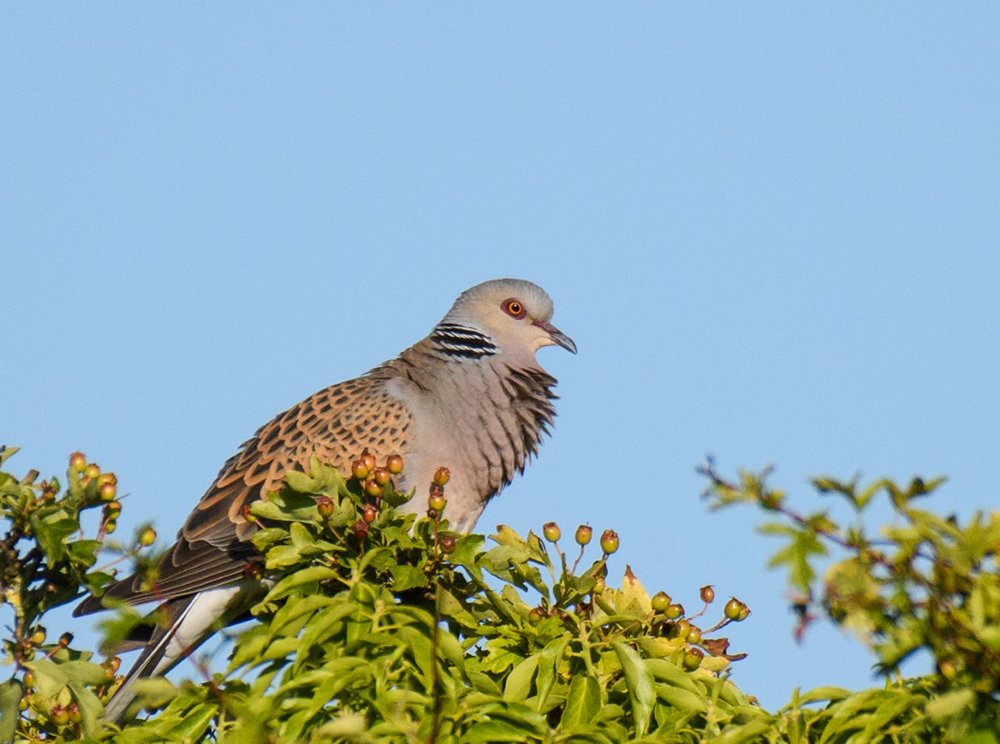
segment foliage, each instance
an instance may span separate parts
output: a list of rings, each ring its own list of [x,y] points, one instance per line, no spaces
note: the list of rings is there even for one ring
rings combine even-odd
[[[801,637],[820,612],[836,624],[854,632],[876,656],[876,667],[886,678],[886,688],[850,695],[841,690],[796,697],[788,710],[795,714],[803,702],[825,696],[831,703],[820,714],[801,718],[808,731],[825,721],[850,724],[840,729],[860,731],[864,742],[884,736],[897,740],[1000,742],[1000,512],[976,513],[964,526],[954,514],[945,518],[917,507],[920,498],[930,495],[944,480],[914,478],[905,488],[884,477],[863,486],[856,479],[844,482],[827,476],[812,479],[818,494],[841,497],[852,517],[847,525],[836,522],[827,508],[803,515],[790,507],[785,492],[768,486],[768,470],[758,474],[742,472],[735,483],[719,476],[711,462],[701,470],[711,482],[707,495],[715,508],[741,503],[755,504],[773,517],[759,528],[761,533],[782,538],[785,544],[772,556],[770,566],[786,568],[800,622],[795,632]],[[936,672],[919,678],[900,679],[900,663],[921,652],[931,655]],[[880,498],[892,508],[896,520],[874,533],[864,519]],[[821,580],[819,560],[827,564]]]
[[[248,566],[248,576],[268,579],[268,590],[248,627],[236,629],[229,667],[219,673],[200,666],[201,683],[142,682],[138,704],[151,715],[116,726],[101,720],[101,707],[119,683],[117,657],[97,663],[89,652],[74,649],[68,633],[51,642],[39,624],[50,609],[107,585],[111,574],[95,567],[102,551],[135,558],[154,582],[147,526],[125,547],[110,540],[119,511],[113,477],[74,454],[62,495],[59,482],[0,472],[0,507],[7,532],[0,544],[3,603],[14,619],[3,650],[14,674],[0,685],[0,741],[437,742],[697,742],[996,741],[999,610],[996,549],[1000,543],[1000,517],[978,515],[966,526],[913,508],[912,501],[937,485],[915,481],[905,490],[886,480],[867,487],[817,478],[819,492],[843,495],[856,514],[851,526],[841,527],[826,512],[804,515],[791,510],[783,493],[767,486],[767,474],[743,474],[733,483],[705,467],[713,507],[750,502],[777,517],[762,529],[785,540],[771,563],[786,568],[799,595],[800,633],[819,612],[860,634],[876,655],[887,679],[883,688],[854,692],[829,687],[793,696],[788,706],[772,714],[728,681],[728,669],[738,658],[718,632],[750,614],[740,600],[728,600],[714,625],[702,621],[715,599],[711,587],[701,587],[699,612],[690,613],[662,591],[650,597],[629,568],[618,589],[608,585],[606,559],[618,549],[618,536],[608,529],[596,542],[585,525],[565,541],[554,523],[524,537],[503,526],[491,538],[450,532],[441,487],[426,518],[397,510],[407,498],[387,483],[380,489],[314,461],[310,473],[291,473],[284,488],[252,506],[262,562]],[[861,519],[872,500],[884,496],[892,502],[900,518],[875,541]],[[899,662],[921,649],[934,655],[937,671],[924,677],[901,679]],[[106,626],[110,646],[136,621],[135,613],[122,609]]]

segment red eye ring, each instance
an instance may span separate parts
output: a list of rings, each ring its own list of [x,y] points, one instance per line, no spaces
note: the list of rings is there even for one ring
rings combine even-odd
[[[515,298],[510,298],[501,303],[501,309],[510,316],[516,319],[523,319],[526,315],[526,311],[522,303]]]

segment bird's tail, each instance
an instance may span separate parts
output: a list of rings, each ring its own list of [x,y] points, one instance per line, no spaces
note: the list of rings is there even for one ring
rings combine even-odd
[[[168,601],[160,608],[165,614],[165,620],[156,626],[138,659],[126,675],[123,682],[105,705],[105,719],[114,722],[123,720],[136,696],[135,683],[141,679],[165,674],[196,649],[215,632],[239,618],[260,598],[263,588],[260,582],[244,582],[243,584],[204,591],[197,594]]]

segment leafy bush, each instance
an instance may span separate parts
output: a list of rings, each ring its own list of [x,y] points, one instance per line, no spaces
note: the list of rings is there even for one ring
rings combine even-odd
[[[904,519],[876,543],[856,524],[844,530],[823,513],[800,516],[763,477],[745,474],[733,484],[706,467],[712,506],[750,502],[781,518],[763,528],[789,540],[775,557],[800,593],[801,629],[818,611],[866,636],[888,676],[884,688],[853,693],[830,687],[799,695],[781,711],[769,713],[727,680],[728,669],[739,659],[719,632],[750,614],[738,599],[725,602],[716,623],[703,621],[715,598],[710,586],[698,592],[705,605],[690,613],[662,591],[651,597],[629,569],[617,589],[606,581],[606,558],[619,547],[609,529],[592,544],[589,527],[564,540],[554,523],[524,537],[503,526],[490,538],[449,532],[446,506],[418,518],[395,509],[407,498],[386,485],[379,496],[366,496],[361,484],[316,461],[309,474],[291,473],[283,489],[253,506],[261,563],[248,568],[271,582],[250,626],[235,636],[228,668],[218,673],[199,666],[199,682],[145,681],[138,700],[152,715],[119,727],[101,721],[101,707],[120,680],[115,656],[98,663],[65,633],[53,642],[39,629],[46,612],[86,591],[100,592],[111,576],[94,568],[102,550],[135,557],[149,571],[147,526],[125,547],[109,539],[121,507],[114,500],[113,477],[74,457],[62,496],[58,482],[0,472],[0,507],[8,530],[0,545],[3,599],[14,619],[3,649],[14,675],[0,686],[0,741],[325,741],[378,742],[871,741],[995,741],[998,613],[996,549],[1000,540],[1000,518],[978,516],[966,527],[911,508],[912,499],[935,484],[912,485],[904,491],[885,480],[866,490],[829,479],[816,480],[821,491],[842,494],[861,513],[878,493],[893,499]],[[920,648],[936,654],[937,672],[908,681],[893,673],[902,659]],[[137,615],[124,609],[105,625],[111,645],[123,636]],[[819,582],[816,562],[834,548],[843,552]]]

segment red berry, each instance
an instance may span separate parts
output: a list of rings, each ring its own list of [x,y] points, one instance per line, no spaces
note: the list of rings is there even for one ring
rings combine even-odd
[[[377,516],[378,511],[374,505],[370,504],[366,504],[363,510],[362,514],[362,518],[365,522],[369,524],[375,520]]]
[[[445,535],[440,538],[439,545],[442,552],[447,555],[453,553],[457,544],[456,538],[450,535]]]
[[[700,597],[705,604],[710,604],[714,601],[715,595],[714,587],[711,585],[706,585],[701,587],[700,592]]]

